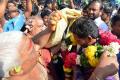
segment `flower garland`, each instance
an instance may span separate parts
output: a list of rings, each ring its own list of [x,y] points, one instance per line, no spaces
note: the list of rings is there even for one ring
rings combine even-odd
[[[98,42],[102,45],[108,45],[112,42],[118,42],[120,45],[120,41],[117,37],[117,36],[114,35],[110,32],[106,32],[108,31],[104,32],[100,30],[99,32],[100,36],[100,41]]]
[[[64,71],[66,76],[67,75],[67,77],[66,78],[68,79],[68,75],[69,75],[69,79],[71,79],[71,77],[70,76],[72,76],[72,75],[69,75],[72,71],[73,70],[73,66],[75,66],[75,65],[80,65],[87,68],[87,67],[92,67],[92,68],[95,68],[99,62],[99,59],[100,57],[104,51],[109,51],[109,54],[107,55],[112,56],[115,55],[119,53],[119,49],[120,49],[120,40],[119,39],[117,39],[117,37],[110,32],[102,32],[101,30],[99,34],[100,34],[99,40],[98,40],[98,43],[95,44],[95,45],[91,45],[84,49],[84,51],[81,53],[81,55],[78,55],[76,52],[70,52],[66,55],[66,57],[65,57],[64,65],[63,68],[64,68]],[[73,45],[76,44],[76,41],[74,40],[74,36],[73,35],[71,35],[71,33],[69,34],[69,39],[67,42],[70,40],[72,42]],[[73,37],[71,38],[71,36]],[[74,44],[73,43],[74,43]]]
[[[74,52],[69,53],[67,56],[66,54],[66,58],[64,62],[64,68],[72,68],[76,63],[77,54]]]
[[[70,53],[67,55],[65,56],[67,56],[65,61],[64,66],[67,68],[71,68],[70,64],[71,65],[72,65],[74,64],[71,64],[73,61],[75,66],[75,63],[76,65],[78,61],[81,65],[85,66],[89,66],[89,65],[93,67],[96,67],[97,63],[98,64],[100,56],[101,56],[104,51],[109,51],[110,54],[107,55],[111,56],[115,55],[119,53],[120,46],[119,43],[120,45],[120,40],[116,38],[118,37],[114,35],[110,32],[103,32],[101,29],[99,32],[100,35],[99,44],[98,43],[95,45],[91,45],[86,48],[85,48],[84,52],[80,55],[80,59],[77,58],[78,55],[74,53],[74,55]],[[75,61],[76,59],[76,63]],[[83,54],[84,53],[86,54]]]
[[[85,55],[88,60],[89,64],[93,67],[96,67],[99,61],[99,59],[101,55],[104,51],[109,51],[109,55],[108,53],[109,56],[113,56],[119,53],[120,46],[119,43],[120,45],[120,40],[118,39],[117,38],[117,37],[110,32],[101,32],[100,35],[100,40],[99,38],[100,43],[99,41],[100,44],[88,46],[89,47],[85,48]]]
[[[85,55],[88,60],[89,64],[93,67],[95,67],[98,63],[98,59],[99,58],[95,57],[95,53],[97,52],[97,46],[91,46],[93,45],[89,46],[85,49]]]
[[[75,52],[70,52],[72,53],[67,54],[65,59],[63,67],[65,74],[65,80],[71,80],[72,75],[73,67],[74,66],[76,65],[76,61],[77,55]]]

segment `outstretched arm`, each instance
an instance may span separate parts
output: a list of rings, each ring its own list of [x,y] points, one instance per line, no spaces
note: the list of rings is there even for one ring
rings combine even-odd
[[[49,28],[46,28],[44,31],[40,32],[34,36],[33,35],[32,39],[34,43],[39,45],[41,49],[42,48],[45,47],[50,37],[52,32],[51,31]]]
[[[70,5],[73,10],[75,7],[75,6],[73,2],[73,0],[70,0]]]
[[[114,56],[109,57],[107,54],[109,53],[107,51],[103,53],[100,59],[100,61],[98,65],[89,79],[90,80],[97,80],[95,79],[104,80],[106,77],[114,75],[117,73],[119,64],[118,65],[117,58],[118,57]]]
[[[32,0],[26,0],[26,6],[25,17],[27,18],[31,15],[32,9]]]
[[[0,0],[0,19],[3,18],[5,11],[8,0]]]

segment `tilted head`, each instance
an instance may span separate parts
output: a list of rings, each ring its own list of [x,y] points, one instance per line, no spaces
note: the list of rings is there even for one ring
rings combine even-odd
[[[116,36],[120,38],[120,14],[116,14],[118,15],[113,16],[111,20],[111,25],[113,34],[118,35]]]
[[[78,18],[72,25],[70,29],[71,31],[74,35],[74,36],[78,43],[79,44],[83,47],[86,47],[87,46],[95,43],[99,35],[98,28],[96,24],[95,24],[93,20],[85,18]]]
[[[112,7],[108,6],[106,6],[103,8],[103,12],[101,17],[103,21],[107,22],[106,23],[110,22],[111,16],[113,11]]]
[[[37,16],[33,16],[29,18],[26,22],[26,28],[29,29],[29,33],[32,37],[33,36],[37,34],[46,28],[46,26],[45,26],[43,21],[41,17]]]

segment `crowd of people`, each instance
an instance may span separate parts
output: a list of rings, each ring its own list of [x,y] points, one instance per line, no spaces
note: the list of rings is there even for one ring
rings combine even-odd
[[[0,80],[119,80],[120,74],[119,63],[120,65],[120,7],[119,9],[120,4],[120,0],[0,0]]]

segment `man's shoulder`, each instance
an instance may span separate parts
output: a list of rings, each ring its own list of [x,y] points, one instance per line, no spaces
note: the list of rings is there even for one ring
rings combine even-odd
[[[101,19],[101,17],[98,18],[94,20],[94,21],[96,25],[100,28],[104,30],[104,29],[107,30],[108,28],[107,24]]]

